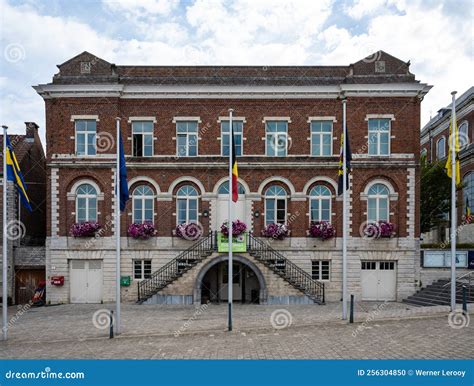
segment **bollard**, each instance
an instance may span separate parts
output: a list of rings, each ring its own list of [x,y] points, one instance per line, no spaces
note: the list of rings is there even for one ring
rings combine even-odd
[[[113,315],[113,310],[111,310],[110,313],[110,318],[109,335],[109,339],[110,339],[114,338],[114,334]]]
[[[354,296],[355,295],[351,294],[350,305],[350,318],[349,323],[353,323],[354,321]]]
[[[467,289],[466,285],[464,285],[462,286],[463,294],[463,304],[462,309],[463,307],[463,312],[466,316],[467,312]]]

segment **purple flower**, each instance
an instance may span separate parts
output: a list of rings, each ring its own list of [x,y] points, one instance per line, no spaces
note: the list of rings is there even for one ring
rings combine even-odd
[[[247,227],[245,223],[237,219],[237,220],[232,222],[232,235],[234,236],[238,236],[244,233],[247,229]],[[224,236],[228,237],[229,232],[228,229],[227,222],[224,222],[221,226],[221,232]]]
[[[335,236],[335,230],[331,223],[330,223],[326,221],[317,221],[315,222],[311,222],[309,232],[310,236],[324,240],[330,239],[331,238]]]
[[[380,221],[376,222],[368,223],[364,230],[364,235],[369,238],[378,238],[382,237],[384,238],[388,238],[392,237],[395,233],[395,229],[394,224],[386,221]]]
[[[98,223],[99,222],[92,221],[88,221],[86,222],[79,223],[75,223],[71,226],[70,230],[70,234],[74,237],[94,237],[96,233],[101,227]]]
[[[140,239],[145,240],[151,238],[151,237],[156,235],[157,232],[153,223],[149,222],[145,222],[143,223],[133,223],[129,226],[128,231],[128,235],[133,238],[136,239]]]
[[[271,223],[273,224],[268,224],[262,231],[262,236],[266,237],[270,237],[276,239],[282,240],[283,239],[289,235],[289,230],[287,226],[288,225],[276,223]]]

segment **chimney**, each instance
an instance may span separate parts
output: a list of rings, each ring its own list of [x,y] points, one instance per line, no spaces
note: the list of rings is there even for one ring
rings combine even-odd
[[[26,128],[26,139],[30,141],[34,141],[35,135],[36,134],[39,127],[35,122],[25,122]]]

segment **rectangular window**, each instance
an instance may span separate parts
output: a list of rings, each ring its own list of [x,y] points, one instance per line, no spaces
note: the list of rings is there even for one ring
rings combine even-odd
[[[332,141],[333,121],[311,121],[311,156],[332,156]]]
[[[76,155],[85,156],[91,156],[96,155],[96,120],[75,120],[75,133],[76,151]]]
[[[313,260],[312,263],[312,278],[315,280],[330,280],[330,261],[328,260]]]
[[[369,155],[386,156],[390,154],[390,132],[391,120],[386,118],[382,119],[368,119],[368,126],[369,130],[368,135],[368,145]]]
[[[395,263],[393,262],[385,262],[381,261],[379,264],[380,270],[394,270],[395,268]]]
[[[153,156],[153,121],[132,121],[132,130],[133,152],[133,156],[138,157],[148,157]]]
[[[198,200],[194,198],[177,198],[177,223],[180,224],[193,222],[197,222],[198,218]]]
[[[233,121],[233,128],[235,144],[235,152],[236,156],[242,156],[243,136],[243,121]],[[229,131],[229,121],[221,121],[221,152],[222,156],[229,156],[229,140],[230,136]]]
[[[374,261],[362,261],[361,264],[361,269],[364,270],[376,270],[376,262]]]
[[[283,157],[287,156],[288,140],[288,122],[284,121],[266,121],[266,155],[268,156]]]
[[[145,279],[149,279],[151,276],[151,260],[134,260],[134,279],[140,280]]]
[[[178,121],[177,124],[177,156],[179,157],[198,156],[198,121]]]

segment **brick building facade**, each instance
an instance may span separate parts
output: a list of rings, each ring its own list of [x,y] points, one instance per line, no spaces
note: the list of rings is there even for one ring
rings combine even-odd
[[[114,239],[115,118],[119,116],[127,163],[130,200],[121,219],[122,273],[133,277],[131,285],[122,287],[123,297],[136,302],[138,282],[171,261],[194,242],[174,236],[177,223],[198,221],[204,235],[219,230],[226,217],[226,187],[228,164],[225,149],[229,107],[233,109],[239,148],[238,158],[240,190],[235,216],[245,222],[253,234],[259,237],[265,225],[275,222],[286,223],[292,234],[283,240],[270,240],[270,246],[317,280],[325,283],[326,300],[339,300],[341,296],[342,264],[342,199],[336,195],[342,119],[342,97],[347,98],[347,124],[353,156],[349,196],[350,216],[348,266],[349,291],[358,298],[400,300],[414,292],[419,264],[419,140],[420,102],[430,87],[416,81],[408,64],[381,51],[349,66],[254,67],[218,66],[187,67],[173,66],[118,66],[85,52],[60,65],[51,83],[34,87],[45,100],[48,175],[47,276],[64,276],[64,286],[49,286],[48,295],[50,302],[113,301],[115,284]],[[241,253],[236,257],[248,276],[259,278],[252,286],[260,287],[260,303],[308,302],[304,294],[248,253]],[[197,302],[205,273],[223,256],[215,252],[158,293],[151,301],[170,302]],[[100,236],[89,240],[71,237],[70,228],[75,222],[93,219],[102,225]],[[152,221],[157,229],[157,235],[148,240],[136,240],[126,235],[129,224],[145,219]],[[392,238],[371,238],[363,235],[367,223],[385,219],[396,227]],[[311,220],[325,220],[335,227],[336,237],[324,241],[307,236]],[[90,297],[81,290],[87,280],[88,271],[98,284]],[[390,271],[387,283],[376,278],[385,276]]]

